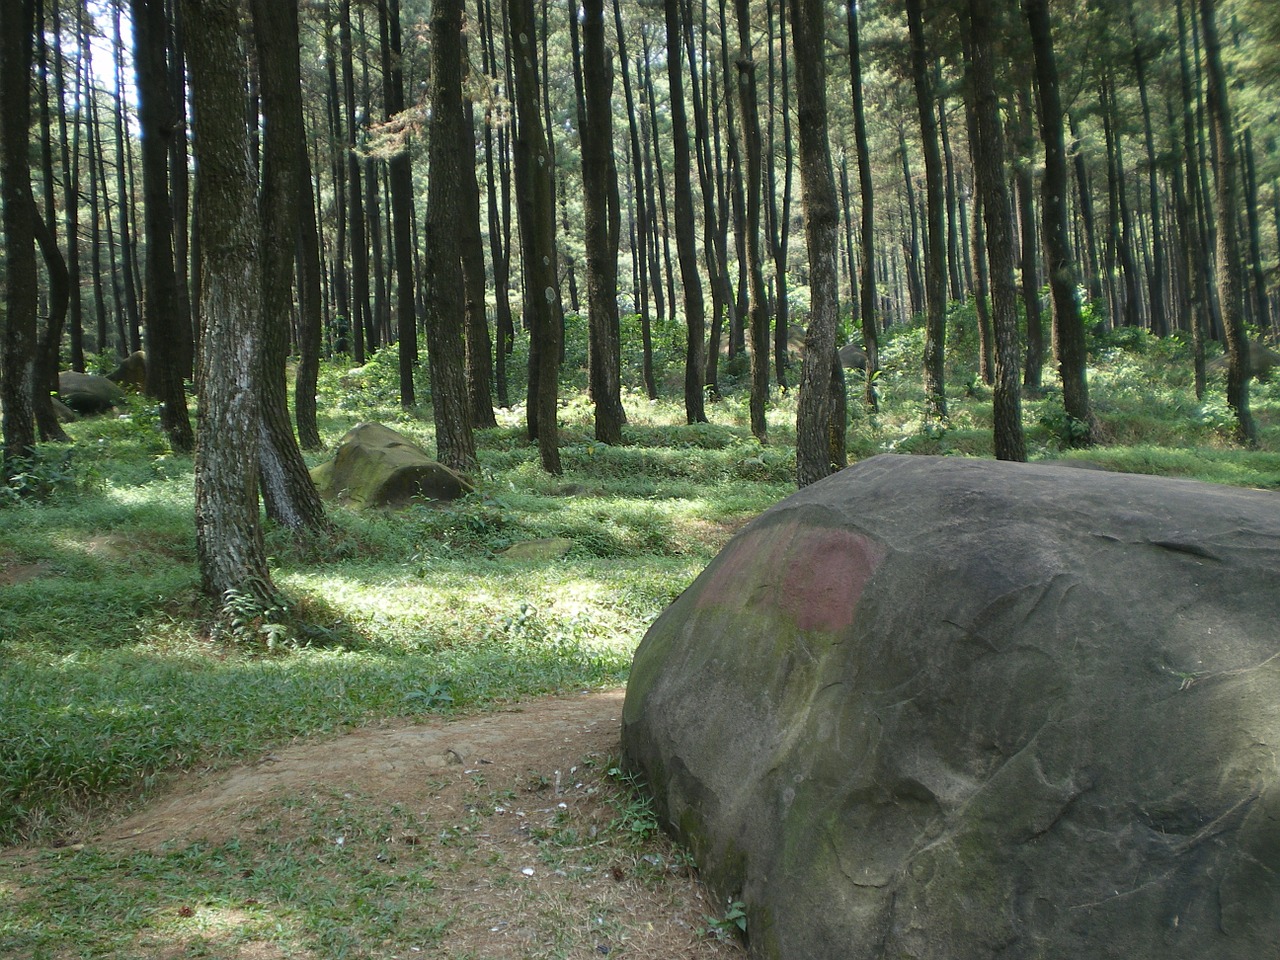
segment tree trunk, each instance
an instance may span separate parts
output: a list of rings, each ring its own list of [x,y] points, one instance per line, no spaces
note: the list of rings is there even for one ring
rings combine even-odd
[[[622,440],[622,426],[625,421],[620,389],[620,335],[617,296],[620,217],[616,162],[613,151],[612,101],[613,73],[605,40],[603,0],[583,0],[583,73],[586,123],[581,132],[589,322],[589,379],[595,411],[595,437],[603,443],[616,444]]]
[[[752,49],[749,0],[735,0],[739,47],[736,61],[738,73],[737,89],[742,130],[740,139],[745,148],[746,164],[745,232],[748,279],[748,323],[751,353],[750,422],[753,435],[763,443],[767,435],[766,411],[769,387],[769,313],[763,270],[764,260],[761,215],[764,178],[756,70]]]
[[[858,162],[861,209],[860,236],[861,249],[860,278],[860,319],[866,356],[864,401],[871,410],[878,410],[877,375],[879,371],[878,350],[878,327],[876,303],[874,184],[868,139],[862,83],[861,54],[858,5],[856,0],[848,0],[847,8],[852,99],[856,153]]]
[[[126,311],[124,316],[121,341],[118,346],[120,357],[142,348],[136,275],[136,256],[134,232],[132,227],[133,191],[129,188],[131,140],[125,138],[125,113],[126,92],[123,77],[123,49],[120,20],[121,8],[117,6],[113,12],[115,59],[115,147],[116,191],[120,246],[120,278]]]
[[[300,144],[301,157],[299,161],[301,186],[298,256],[299,326],[297,344],[299,357],[295,376],[294,399],[294,413],[299,444],[305,450],[319,450],[323,445],[318,428],[316,399],[320,357],[323,345],[323,261],[315,204],[315,192],[309,158],[304,144]]]
[[[183,126],[182,114],[170,98],[171,88],[167,62],[168,26],[164,0],[132,0],[131,7],[134,24],[134,50],[140,115],[146,251],[145,268],[145,295],[146,393],[160,402],[162,425],[175,452],[192,452],[196,444],[187,410],[184,381],[186,355],[173,250],[173,216],[169,186],[169,163],[172,139]]]
[[[298,533],[319,533],[328,529],[324,507],[294,437],[287,402],[287,367],[293,297],[294,266],[300,233],[302,181],[304,176],[305,136],[302,111],[297,0],[252,0],[253,34],[257,52],[264,133],[261,196],[261,347],[258,378],[261,391],[258,460],[260,488],[268,517]]]
[[[1063,116],[1049,10],[1047,0],[1021,0],[1030,35],[1036,76],[1041,137],[1045,153],[1045,171],[1042,189],[1043,246],[1053,309],[1053,344],[1063,388],[1064,412],[1079,429],[1072,432],[1072,440],[1083,445],[1094,442],[1096,426],[1090,407],[1086,374],[1087,354],[1083,321],[1077,297],[1078,273],[1071,248],[1067,206],[1069,183],[1063,127]]]
[[[342,0],[340,7],[339,32],[346,140],[345,150],[348,223],[352,272],[352,298],[350,323],[354,341],[354,361],[362,365],[366,359],[367,332],[370,326],[369,263],[364,208],[360,159],[357,150],[357,129],[351,15],[351,0]]]
[[[36,238],[46,265],[49,285],[49,318],[44,334],[37,349],[33,400],[33,409],[40,439],[52,442],[68,442],[70,438],[63,429],[54,409],[51,392],[57,389],[61,337],[70,299],[69,274],[65,260],[58,247],[55,235],[46,221],[42,221],[38,215],[34,219]]]
[[[795,49],[805,54],[796,56],[796,88],[799,136],[799,160],[805,218],[811,299],[797,410],[797,480],[801,488],[843,468],[847,463],[844,377],[836,351],[835,335],[838,322],[838,210],[827,132],[824,3],[820,0],[790,0],[789,6]]]
[[[437,459],[449,468],[467,473],[475,469],[477,462],[469,409],[464,350],[465,308],[458,222],[463,215],[461,138],[472,134],[463,128],[461,36],[462,24],[462,0],[435,0],[431,17],[432,72],[430,94],[429,186],[426,219],[427,234],[426,273],[429,294],[426,321],[433,415],[436,432]]]
[[[945,420],[947,416],[944,367],[946,307],[946,253],[944,171],[939,150],[934,95],[929,62],[929,51],[924,34],[922,0],[906,0],[911,46],[912,75],[916,94],[926,175],[926,240],[925,271],[926,315],[924,357],[924,382],[927,418]]]
[[[657,272],[656,248],[650,241],[652,219],[651,212],[652,187],[641,143],[640,125],[630,78],[621,11],[621,0],[614,0],[614,18],[628,119],[632,173],[635,186],[634,258],[638,269],[638,283],[639,309],[642,340],[642,375],[647,397],[652,400],[658,398],[653,366],[653,357],[650,313],[648,309],[648,284],[652,278],[655,304],[660,315],[662,311],[661,285]]]
[[[1035,395],[1041,389],[1044,347],[1040,287],[1037,265],[1039,259],[1035,215],[1033,175],[1029,160],[1034,148],[1028,79],[1020,84],[1015,94],[1015,110],[1013,117],[1015,125],[1018,157],[1014,164],[1014,178],[1019,230],[1019,271],[1026,332],[1026,353],[1023,380],[1024,387]]]
[[[1003,134],[995,83],[995,24],[986,0],[968,0],[967,11],[962,13],[962,29],[966,34],[966,73],[973,119],[971,141],[977,191],[982,201],[987,238],[987,256],[991,281],[995,356],[994,417],[995,452],[998,459],[1026,461],[1026,452],[1021,418],[1020,373],[1016,287],[1013,274],[1013,238],[1006,178]]]
[[[688,424],[706,422],[704,385],[705,367],[705,311],[701,277],[698,271],[694,231],[695,221],[692,194],[692,162],[686,113],[681,42],[682,35],[680,0],[664,0],[668,48],[667,53],[674,160],[673,167],[675,194],[675,228],[678,258],[683,286],[687,336],[685,382],[685,409]]]
[[[556,235],[554,166],[538,107],[540,82],[535,38],[533,0],[513,0],[509,4],[509,24],[508,45],[513,49],[516,118],[515,165],[518,209],[522,241],[522,265],[526,292],[524,317],[531,330],[527,416],[530,438],[537,440],[543,469],[556,476],[562,473],[559,453],[557,413],[559,358],[563,326],[558,287]]]
[[[509,209],[510,181],[507,175],[507,128],[497,123],[491,97],[486,99],[485,122],[485,159],[489,237],[495,287],[496,319],[496,388],[499,404],[505,408],[510,406],[507,366],[507,360],[513,348],[514,330],[510,305],[510,280]],[[481,0],[479,6],[483,61],[490,89],[496,93],[500,85],[494,28],[489,0]],[[495,135],[498,142],[497,157],[494,148]],[[503,201],[499,207],[499,195]]]
[[[261,293],[258,252],[259,225],[243,100],[247,82],[239,29],[239,4],[234,0],[183,0],[191,75],[197,172],[196,219],[202,260],[200,310],[201,340],[197,378],[199,395],[195,481],[197,548],[203,590],[220,609],[241,597],[266,605],[274,598],[258,517],[257,480]]]
[[[83,313],[83,298],[80,283],[80,223],[79,219],[81,142],[83,118],[78,114],[72,119],[73,129],[69,135],[66,129],[67,119],[66,102],[65,63],[62,50],[62,30],[55,31],[54,43],[58,102],[64,106],[59,111],[60,140],[62,144],[64,228],[67,239],[68,284],[70,296],[68,326],[71,366],[73,370],[84,372]],[[81,64],[77,62],[74,69],[77,82],[81,72]],[[56,18],[58,5],[55,1],[54,8]],[[75,17],[80,16],[78,5]]]
[[[34,248],[37,210],[31,191],[29,159],[30,82],[34,28],[34,3],[30,0],[12,0],[0,4],[0,101],[6,106],[0,112],[0,185],[5,245],[5,313],[0,400],[3,411],[3,477],[7,481],[23,470],[21,462],[34,454],[36,438],[32,400],[35,383],[36,323],[38,295],[37,270]]]
[[[1257,444],[1257,431],[1249,406],[1248,379],[1248,345],[1242,320],[1243,272],[1239,249],[1238,224],[1239,207],[1237,166],[1234,145],[1233,123],[1225,73],[1221,59],[1215,0],[1198,0],[1203,34],[1207,105],[1210,125],[1216,148],[1216,199],[1217,239],[1216,254],[1219,300],[1227,349],[1227,401],[1237,417],[1236,435],[1239,442],[1252,447]]]
[[[475,173],[477,157],[474,136],[474,115],[470,99],[463,99],[463,133],[458,145],[461,152],[461,217],[459,221],[459,234],[465,295],[465,364],[467,377],[469,414],[473,428],[484,428],[497,426],[492,396],[493,346],[489,331],[486,296],[486,277],[480,219],[480,195]],[[465,33],[463,62],[465,62]]]
[[[790,77],[785,14],[779,17],[777,70],[773,54],[773,4],[766,3],[766,36],[770,49],[768,76],[768,109],[767,155],[772,159],[780,148],[783,161],[783,179],[780,208],[776,178],[776,163],[771,159],[766,165],[766,206],[767,230],[774,269],[774,338],[773,342],[775,377],[779,387],[785,390],[788,382],[787,378],[790,318],[787,280],[794,160],[790,113]],[[774,116],[779,113],[782,121],[782,134],[780,143],[775,136]],[[780,104],[775,102],[775,89],[780,97]]]
[[[1132,41],[1132,57],[1141,106],[1148,171],[1147,175],[1152,257],[1148,279],[1149,324],[1152,333],[1162,337],[1168,335],[1168,322],[1164,291],[1166,277],[1164,232],[1162,225],[1158,184],[1158,159],[1154,139],[1146,73],[1146,56],[1139,42],[1134,12],[1133,0],[1128,0],[1128,18]]]

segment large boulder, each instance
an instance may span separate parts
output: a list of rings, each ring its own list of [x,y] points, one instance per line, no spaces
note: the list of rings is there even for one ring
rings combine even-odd
[[[450,501],[470,493],[475,488],[468,480],[437,462],[410,440],[388,427],[374,423],[361,423],[345,433],[331,459],[313,468],[310,473],[322,497],[340,500],[357,507],[401,507],[414,500],[431,501]]]
[[[111,373],[107,375],[108,379],[124,388],[130,388],[140,393],[146,386],[146,353],[140,350],[132,353],[122,361],[118,367]]]
[[[717,895],[747,904],[749,949],[754,958],[1201,960],[1274,957],[1280,934],[1280,502],[1276,494],[1168,479],[960,459],[880,456],[849,468],[788,498],[745,527],[649,631],[635,655],[623,716],[624,762],[651,784],[662,819],[689,845]]]
[[[1273,370],[1280,362],[1280,354],[1260,341],[1248,341],[1246,370],[1248,377],[1264,382],[1269,381]],[[1224,355],[1212,360],[1207,367],[1207,372],[1213,375],[1227,375],[1229,363],[1228,357]]]
[[[105,377],[72,371],[63,371],[58,374],[58,398],[69,408],[79,414],[97,414],[105,412],[124,403],[125,397],[124,393],[118,385]]]

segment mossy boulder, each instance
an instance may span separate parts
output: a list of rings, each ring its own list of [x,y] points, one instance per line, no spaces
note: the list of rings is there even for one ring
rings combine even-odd
[[[124,403],[125,397],[123,390],[115,383],[105,377],[73,371],[63,371],[58,374],[58,397],[67,407],[81,415],[103,413]]]
[[[1264,382],[1269,381],[1275,367],[1280,364],[1280,354],[1260,341],[1248,341],[1246,369],[1248,377]],[[1207,366],[1207,372],[1213,375],[1225,375],[1228,370],[1228,358],[1224,355],[1213,360]]]
[[[125,358],[113,372],[107,375],[108,379],[124,388],[131,389],[138,393],[146,388],[146,356],[144,351],[135,351]]]
[[[1280,923],[1280,495],[1178,480],[952,458],[880,456],[851,467],[790,497],[744,528],[648,632],[635,656],[623,714],[624,764],[651,784],[662,820],[689,845],[717,897],[744,900],[753,958],[967,960],[1120,960],[1251,960],[1276,953]]]
[[[467,479],[438,463],[412,441],[388,427],[374,423],[361,423],[347,432],[338,445],[332,458],[312,469],[311,474],[322,497],[340,500],[356,507],[401,507],[413,501],[452,501],[472,492],[474,487]]]
[[[838,349],[838,356],[843,370],[866,370],[867,355],[861,347],[854,343],[850,342]]]

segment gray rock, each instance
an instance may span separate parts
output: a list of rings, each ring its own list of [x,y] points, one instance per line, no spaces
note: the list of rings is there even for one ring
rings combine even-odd
[[[437,462],[409,439],[389,428],[377,423],[361,423],[349,430],[339,443],[331,459],[313,468],[311,475],[322,497],[341,500],[355,507],[402,507],[413,501],[451,501],[472,492],[474,487],[468,480]]]
[[[105,377],[71,371],[59,372],[58,398],[69,408],[79,414],[92,414],[103,413],[112,408],[123,404],[125,397],[123,392],[119,386]]]
[[[716,894],[746,902],[750,953],[756,958],[823,958],[1229,960],[1274,956],[1280,932],[1280,502],[1275,494],[1170,479],[948,458],[880,456],[804,489],[746,526],[648,632],[636,654],[623,715],[624,762],[652,785],[661,817],[688,843]]]

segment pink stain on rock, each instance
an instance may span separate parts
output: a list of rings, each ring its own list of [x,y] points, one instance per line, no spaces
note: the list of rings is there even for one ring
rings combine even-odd
[[[772,607],[789,615],[801,630],[835,633],[852,625],[864,587],[886,554],[884,545],[852,530],[813,527],[790,523],[752,531],[734,543],[696,598],[699,609],[711,606]]]

